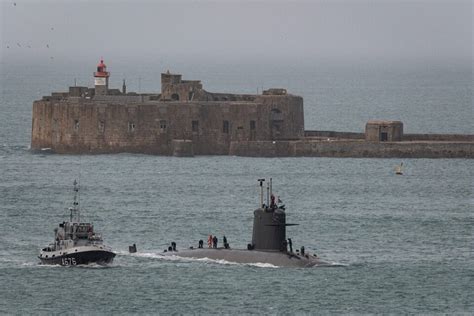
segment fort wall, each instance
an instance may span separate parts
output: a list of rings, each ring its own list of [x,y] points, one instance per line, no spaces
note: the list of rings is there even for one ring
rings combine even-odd
[[[35,101],[33,105],[32,149],[50,148],[57,153],[100,153],[135,152],[166,155],[172,155],[174,150],[173,140],[192,140],[194,155],[228,155],[230,141],[284,139],[298,139],[304,136],[303,98],[289,95],[281,96],[262,95],[256,96],[253,102],[237,101],[218,102],[196,101],[173,101],[167,102],[144,100],[147,98],[126,97],[122,99],[116,96],[88,99],[71,97],[66,99]]]
[[[365,139],[365,133],[346,132],[328,131],[324,131],[306,130],[304,134],[306,138],[318,138],[325,139],[329,138],[342,139]]]
[[[474,142],[474,135],[458,134],[404,134],[403,137],[403,141],[434,141],[455,142]]]
[[[470,142],[459,142],[455,143],[437,142],[377,142],[355,141],[327,141],[300,140],[296,141],[283,141],[271,142],[267,141],[243,142],[231,142],[230,155],[240,156],[263,157],[341,157],[364,158],[392,158],[396,157],[401,158],[474,158],[474,143]]]
[[[125,80],[121,90],[108,88],[108,73],[102,59],[95,74],[95,88],[71,86],[68,92],[55,92],[33,103],[31,150],[48,149],[57,153],[75,154],[90,153],[118,153],[123,152],[181,156],[206,155],[230,155],[268,157],[295,157],[299,156],[320,157],[383,157],[438,158],[474,158],[474,135],[416,134],[403,134],[403,122],[378,120],[367,122],[365,132],[359,133],[328,131],[305,131],[303,101],[301,97],[289,94],[286,89],[278,88],[265,90],[259,95],[206,92],[199,80],[183,80],[180,74],[163,73],[160,93],[140,94],[126,91]]]

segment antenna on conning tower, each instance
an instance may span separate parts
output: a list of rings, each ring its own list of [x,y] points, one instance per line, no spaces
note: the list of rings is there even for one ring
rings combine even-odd
[[[260,204],[259,208],[263,208],[263,182],[266,180],[264,179],[258,179],[257,181],[259,182],[261,191],[260,194]]]
[[[273,195],[272,190],[272,178],[270,178],[269,186],[270,188],[270,197]]]
[[[267,187],[267,194],[266,199],[267,197],[266,201],[267,199],[266,204],[267,208],[269,207],[270,203],[269,197],[270,187],[268,182]]]

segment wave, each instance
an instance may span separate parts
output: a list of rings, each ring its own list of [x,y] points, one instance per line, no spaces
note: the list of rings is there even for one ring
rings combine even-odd
[[[102,265],[94,263],[87,264],[73,265],[64,266],[59,264],[42,264],[39,262],[25,262],[20,264],[22,265],[20,266],[27,267],[48,268],[74,268],[95,269],[103,269],[116,268],[120,266],[112,265]]]
[[[325,262],[325,264],[321,266],[328,267],[349,267],[349,265],[348,264],[344,264],[339,262]]]

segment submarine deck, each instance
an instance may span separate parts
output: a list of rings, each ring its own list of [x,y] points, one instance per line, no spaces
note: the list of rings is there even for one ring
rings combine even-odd
[[[280,267],[304,267],[329,266],[332,264],[322,261],[316,256],[307,254],[303,256],[295,253],[274,251],[254,250],[215,248],[195,248],[178,251],[172,251],[164,253],[163,255],[168,256],[175,255],[173,256],[188,258],[206,258],[216,260],[224,260],[230,262],[249,264],[262,263],[271,264]]]

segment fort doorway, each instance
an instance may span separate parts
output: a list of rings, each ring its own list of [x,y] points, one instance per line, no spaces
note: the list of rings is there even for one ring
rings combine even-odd
[[[388,133],[386,132],[381,132],[380,135],[380,141],[388,141]]]
[[[282,126],[282,122],[280,121],[272,121],[271,127],[272,139],[279,139],[281,136]]]
[[[270,117],[270,121],[271,135],[272,139],[279,139],[281,136],[283,129],[283,114],[280,110],[275,108],[271,110]]]
[[[256,121],[252,120],[250,122],[250,140],[253,141],[256,139]]]
[[[172,100],[175,101],[179,101],[179,95],[177,94],[172,94],[171,97]]]

